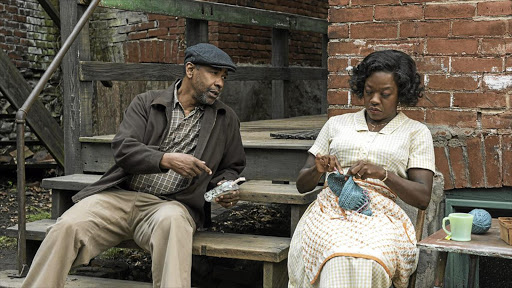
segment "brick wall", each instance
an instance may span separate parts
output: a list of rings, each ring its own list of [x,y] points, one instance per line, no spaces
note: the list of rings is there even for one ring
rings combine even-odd
[[[410,54],[416,61],[426,87],[426,94],[432,101],[421,100],[417,107],[402,109],[407,115],[428,125],[434,136],[437,169],[444,174],[445,189],[512,186],[512,115],[510,100],[512,92],[512,2],[508,0],[457,1],[441,0],[433,1],[417,0],[329,0],[329,5],[328,90],[329,116],[360,110],[363,102],[350,95],[346,67],[355,65],[370,52],[383,49],[398,49]]]

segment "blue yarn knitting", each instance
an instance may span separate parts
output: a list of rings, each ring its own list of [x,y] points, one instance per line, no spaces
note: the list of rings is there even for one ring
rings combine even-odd
[[[472,215],[473,215],[472,233],[475,234],[482,234],[486,232],[490,229],[492,221],[492,217],[491,217],[490,213],[483,209],[474,209],[468,213]]]
[[[364,192],[362,188],[355,183],[352,176],[349,176],[345,182],[345,175],[335,172],[337,173],[332,173],[327,177],[327,181],[330,188],[337,197],[338,195],[338,203],[341,208],[348,210],[352,210],[368,216],[372,216],[372,212],[369,205],[370,201],[368,195]]]

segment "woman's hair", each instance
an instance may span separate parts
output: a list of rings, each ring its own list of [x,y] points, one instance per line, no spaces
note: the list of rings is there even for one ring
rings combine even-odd
[[[349,82],[352,93],[363,99],[366,79],[376,72],[388,72],[393,74],[395,82],[398,88],[398,99],[400,104],[407,106],[415,106],[420,98],[423,97],[423,88],[421,84],[420,77],[416,70],[416,66],[414,60],[408,55],[403,52],[395,50],[383,50],[374,52],[365,57],[362,62],[357,65],[352,71]]]

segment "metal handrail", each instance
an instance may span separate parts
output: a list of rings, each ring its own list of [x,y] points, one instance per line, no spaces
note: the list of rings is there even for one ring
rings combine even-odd
[[[24,136],[27,113],[36,100],[51,76],[59,66],[63,58],[81,31],[83,27],[92,15],[95,9],[101,0],[93,0],[90,4],[85,12],[79,20],[57,54],[20,109],[16,112],[17,136],[17,182],[18,204],[18,249],[17,266],[20,276],[25,276],[28,271],[26,255],[26,214],[25,207],[26,203],[25,190],[25,155],[24,151],[25,141],[25,136]]]

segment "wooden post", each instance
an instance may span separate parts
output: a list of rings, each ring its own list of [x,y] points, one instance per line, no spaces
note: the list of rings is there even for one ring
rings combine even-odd
[[[186,40],[187,46],[191,46],[200,43],[208,43],[208,21],[204,20],[193,19],[187,18],[186,21]]]
[[[65,174],[82,173],[81,149],[79,138],[81,136],[92,136],[92,97],[93,89],[92,82],[81,82],[79,79],[79,71],[78,69],[80,60],[90,60],[89,41],[89,32],[88,25],[85,25],[81,33],[64,58],[61,66],[63,73],[63,118],[65,163],[64,168]],[[86,6],[78,5],[76,1],[60,1],[61,29],[62,43],[70,35],[78,20],[85,10]]]
[[[322,84],[321,88],[322,90],[323,97],[321,97],[321,112],[322,114],[326,114],[328,110],[328,106],[329,104],[327,101],[327,88],[328,90],[327,83],[327,77]],[[327,34],[323,34],[322,37],[322,68],[327,69],[328,56],[327,51],[328,42],[328,38]]]
[[[288,67],[289,63],[289,48],[288,44],[289,34],[288,30],[273,28],[272,31],[272,65],[275,67]],[[272,80],[272,119],[278,119],[288,117],[288,92],[289,80]]]

